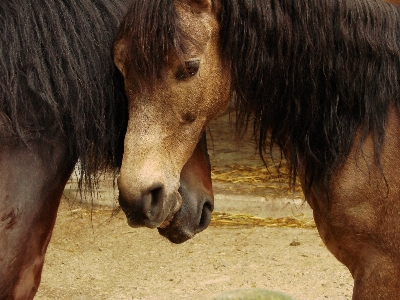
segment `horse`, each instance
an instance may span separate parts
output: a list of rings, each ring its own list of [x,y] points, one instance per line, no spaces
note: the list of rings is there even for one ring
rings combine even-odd
[[[127,128],[128,106],[122,79],[113,62],[111,48],[120,23],[128,9],[129,1],[97,0],[56,0],[52,1],[30,0],[0,1],[0,233],[0,299],[33,299],[39,285],[46,250],[50,240],[63,190],[78,160],[82,171],[80,182],[81,192],[87,191],[89,198],[96,187],[101,172],[106,171],[117,173],[121,165],[125,134],[136,128]],[[176,196],[182,208],[170,219],[158,226],[161,234],[176,243],[181,243],[207,227],[210,221],[213,202],[210,166],[205,137],[203,133],[201,138],[180,175],[180,186]],[[151,208],[142,206],[156,216],[156,203]]]
[[[353,299],[400,299],[400,150],[400,7],[396,4],[374,0],[193,0],[135,0],[123,21],[113,47],[115,63],[124,78],[130,111],[129,127],[139,128],[141,136],[127,135],[118,186],[126,191],[120,195],[122,201],[133,207],[144,200],[139,195],[157,196],[157,189],[163,188],[166,197],[177,189],[181,169],[208,122],[220,114],[232,99],[236,104],[238,134],[248,129],[253,131],[261,157],[268,155],[274,144],[280,147],[282,157],[287,159],[290,172],[289,184],[293,186],[299,181],[306,200],[311,205],[320,236],[331,253],[348,268],[354,279]],[[144,174],[140,171],[146,168],[153,171]],[[166,216],[173,214],[173,210],[167,210]],[[128,166],[139,166],[131,171]]]

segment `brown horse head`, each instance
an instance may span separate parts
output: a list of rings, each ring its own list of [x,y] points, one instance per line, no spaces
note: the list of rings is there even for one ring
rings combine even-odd
[[[125,139],[123,160],[118,183],[121,205],[128,212],[130,223],[135,226],[161,227],[160,232],[168,234],[164,228],[181,207],[182,199],[179,191],[181,171],[193,152],[207,123],[225,110],[229,97],[229,81],[223,74],[217,42],[219,29],[216,14],[217,8],[212,5],[211,0],[157,1],[135,0],[122,25],[117,39],[114,45],[114,62],[124,76],[125,88],[129,103],[129,122]],[[183,174],[189,173],[184,169]]]

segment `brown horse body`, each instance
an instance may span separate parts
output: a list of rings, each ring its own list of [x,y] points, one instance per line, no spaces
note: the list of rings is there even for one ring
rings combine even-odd
[[[75,161],[68,159],[67,150],[59,144],[55,146],[41,141],[32,141],[28,146],[19,144],[4,148],[0,147],[0,168],[1,172],[0,189],[0,293],[0,299],[33,299],[40,282],[42,268],[46,251],[56,219],[57,211],[64,187],[75,165]],[[47,152],[52,152],[50,160],[42,154]]]
[[[90,182],[100,170],[118,170],[120,163],[120,153],[126,127],[126,99],[111,57],[110,48],[119,23],[128,7],[123,1],[81,0],[68,1],[68,7],[64,6],[66,1],[1,1],[0,6],[1,33],[0,60],[0,253],[0,299],[32,299],[38,289],[46,250],[50,240],[63,190],[79,157],[82,170],[90,188],[95,188]],[[213,203],[210,168],[204,134],[197,144],[192,156],[182,169],[180,192],[176,195],[185,213],[178,212],[160,228],[160,233],[174,242],[181,243],[207,227],[210,220]],[[157,208],[162,202],[153,205]]]
[[[327,247],[336,258],[348,267],[355,281],[353,299],[397,299],[400,295],[400,224],[399,220],[400,204],[400,168],[398,168],[400,161],[400,118],[396,107],[392,107],[388,113],[384,141],[382,146],[379,166],[376,161],[374,155],[372,137],[367,137],[362,146],[354,145],[348,157],[342,167],[338,169],[332,177],[329,191],[330,201],[328,206],[328,199],[312,191],[307,199],[313,210],[314,217],[320,235]]]
[[[124,190],[126,181],[133,183],[124,197],[133,207],[142,200],[138,196],[156,182],[162,182],[162,188],[170,193],[176,190],[179,179],[179,171],[196,143],[180,137],[186,132],[190,132],[192,137],[198,136],[210,120],[223,110],[232,97],[236,100],[240,127],[246,128],[249,121],[254,121],[254,133],[258,141],[261,155],[270,146],[269,141],[279,146],[288,159],[293,184],[299,176],[307,200],[312,207],[319,232],[330,251],[349,268],[355,280],[353,299],[400,299],[400,180],[400,116],[400,9],[395,5],[373,0],[308,1],[303,0],[178,0],[169,2],[136,0],[128,14],[114,46],[114,58],[125,79],[125,84],[135,128],[141,128],[141,137],[128,136],[130,149],[125,151],[119,187]],[[151,166],[153,176],[130,170],[129,165]],[[168,219],[180,205],[167,200],[174,209],[167,209],[164,215]],[[152,112],[168,110],[174,112],[162,118]],[[144,109],[143,102],[153,107]],[[141,13],[145,14],[143,18],[134,18]]]

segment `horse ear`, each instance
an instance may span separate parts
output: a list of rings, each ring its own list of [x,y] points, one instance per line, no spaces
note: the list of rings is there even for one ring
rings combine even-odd
[[[116,40],[113,46],[113,49],[114,63],[119,70],[125,78],[126,75],[124,71],[125,60],[126,56],[126,41],[123,39],[120,39]]]
[[[200,13],[203,12],[210,12],[212,9],[212,0],[187,0],[188,3],[193,10]]]

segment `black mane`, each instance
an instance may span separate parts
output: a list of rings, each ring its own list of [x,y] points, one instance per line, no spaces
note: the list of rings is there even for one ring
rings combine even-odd
[[[361,129],[361,142],[369,133],[373,137],[377,162],[379,163],[379,153],[384,134],[385,119],[390,105],[400,106],[400,11],[398,6],[374,0],[222,0],[221,27],[220,37],[223,57],[232,74],[232,93],[238,104],[239,127],[246,128],[249,121],[254,119],[254,133],[257,138],[261,155],[274,144],[279,145],[285,154],[289,156],[292,184],[298,171],[306,176],[307,193],[312,185],[327,187],[331,175],[348,155],[357,131]]]
[[[38,138],[51,142],[55,136],[61,134],[65,135],[73,158],[79,158],[86,179],[90,179],[90,174],[95,173],[101,169],[119,165],[121,161],[123,140],[127,119],[126,100],[123,91],[122,79],[114,66],[111,53],[111,46],[119,25],[127,9],[127,1],[114,0],[1,0],[0,5],[0,143],[3,145],[12,141],[21,141],[28,144],[30,140]]]

